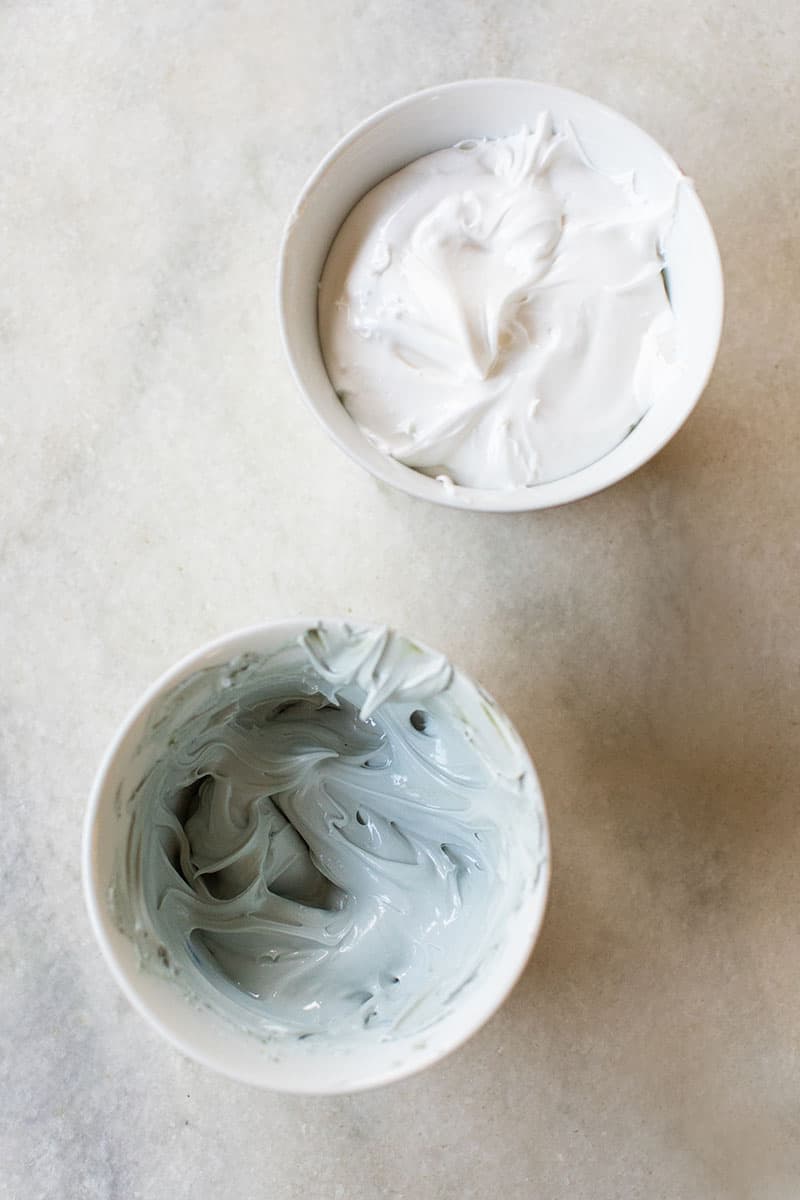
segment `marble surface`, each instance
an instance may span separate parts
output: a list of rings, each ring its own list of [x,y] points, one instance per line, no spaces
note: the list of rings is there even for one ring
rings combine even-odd
[[[18,1200],[157,1200],[169,1196],[331,1200],[469,1200],[495,1195],[522,1200],[795,1200],[800,1192],[798,705],[798,450],[798,8],[788,0],[558,3],[333,0],[7,1],[0,6],[0,311],[2,772],[0,1062],[0,1195]],[[541,942],[523,979],[499,1015],[459,1053],[420,1076],[369,1095],[321,1099],[266,1095],[219,1079],[179,1057],[128,1008],[102,963],[84,917],[77,856],[85,797],[101,752],[126,709],[156,674],[201,641],[245,622],[315,610],[384,619],[446,650],[494,692],[524,732],[540,769],[551,818],[556,873]],[[623,110],[668,146],[696,182],[718,232],[728,287],[727,325],[717,372],[690,423],[652,464],[604,494],[558,511],[509,518],[436,510],[379,487],[337,451],[301,404],[281,359],[272,286],[280,228],[297,188],[333,139],[377,106],[421,85],[485,73],[537,77],[579,88]]]

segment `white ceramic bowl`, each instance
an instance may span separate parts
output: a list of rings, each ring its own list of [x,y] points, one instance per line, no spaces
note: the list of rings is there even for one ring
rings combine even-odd
[[[121,847],[126,845],[130,822],[129,798],[141,778],[143,737],[155,705],[198,670],[227,663],[246,651],[266,656],[287,645],[319,621],[295,619],[261,625],[229,634],[187,656],[150,687],[120,727],[101,764],[91,792],[85,824],[83,846],[83,882],[91,924],[109,968],[130,1002],[168,1041],[191,1058],[237,1080],[282,1091],[300,1093],[331,1093],[361,1090],[407,1076],[443,1057],[463,1042],[493,1014],[520,976],[540,930],[549,885],[549,839],[546,815],[535,771],[526,751],[507,719],[494,707],[529,777],[529,787],[520,799],[514,836],[529,842],[538,864],[525,885],[526,898],[507,919],[501,944],[492,952],[491,968],[454,999],[446,1015],[422,1034],[398,1036],[341,1054],[314,1041],[279,1037],[267,1043],[229,1024],[210,1009],[199,1004],[175,980],[142,967],[136,944],[119,928],[112,911],[111,889]],[[329,629],[345,622],[324,620]],[[473,689],[471,681],[456,672]]]
[[[601,170],[612,172],[635,168],[641,190],[660,194],[683,174],[671,158],[651,137],[618,113],[579,93],[541,83],[504,79],[460,81],[416,93],[391,104],[362,122],[333,148],[307,182],[289,218],[280,253],[278,299],[282,336],[293,374],[308,404],[341,448],[377,478],[415,496],[454,507],[488,511],[520,511],[551,507],[592,494],[624,478],[655,455],[685,422],[707,383],[718,349],[723,317],[723,281],[718,251],[709,220],[693,188],[681,188],[676,223],[667,248],[667,273],[678,330],[681,378],[669,399],[655,405],[622,443],[597,462],[565,478],[529,487],[495,491],[458,487],[445,490],[440,483],[389,458],[371,445],[342,407],[326,372],[318,338],[317,287],[331,243],[350,210],[377,183],[418,157],[469,138],[506,136],[533,122],[547,108],[558,122],[571,120],[589,157]]]

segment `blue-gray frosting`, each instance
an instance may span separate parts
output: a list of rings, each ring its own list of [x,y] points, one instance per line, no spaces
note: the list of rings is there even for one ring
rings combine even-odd
[[[248,655],[197,672],[159,702],[139,754],[146,766],[126,801],[130,815],[129,839],[111,891],[120,926],[138,943],[144,967],[169,973],[199,1001],[257,1034],[388,1036],[416,1031],[435,1021],[484,966],[526,884],[513,828],[527,786],[524,752],[511,728],[489,699],[439,657],[384,629],[319,625],[272,656]]]

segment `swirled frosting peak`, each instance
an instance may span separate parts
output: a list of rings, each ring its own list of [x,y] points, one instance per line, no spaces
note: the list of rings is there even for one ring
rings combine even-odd
[[[260,1035],[387,1037],[423,1028],[441,1016],[454,996],[490,964],[508,914],[530,889],[541,833],[530,818],[534,787],[519,740],[492,702],[443,658],[385,629],[319,624],[272,655],[250,654],[198,671],[164,697],[153,712],[127,799],[129,834],[112,893],[119,924],[138,943],[145,967],[165,972],[227,1018]]]
[[[549,113],[541,113],[534,127],[497,140],[471,140],[417,159],[373,188],[352,210],[336,236],[323,271],[319,294],[319,331],[327,372],[349,415],[378,450],[449,485],[504,490],[559,479],[595,462],[615,447],[672,385],[676,368],[675,324],[664,281],[665,245],[673,221],[679,175],[668,195],[650,197],[639,189],[635,170],[608,175],[587,158],[571,125],[556,127]]]

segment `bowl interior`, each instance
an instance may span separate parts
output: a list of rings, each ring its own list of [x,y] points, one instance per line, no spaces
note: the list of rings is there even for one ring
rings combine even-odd
[[[230,1026],[214,1012],[194,1002],[174,981],[142,968],[135,943],[118,928],[109,897],[121,847],[126,843],[130,823],[126,801],[141,777],[141,760],[137,758],[153,705],[197,670],[226,663],[241,653],[271,654],[318,622],[297,620],[247,630],[225,638],[179,663],[149,690],[125,722],[105,758],[94,785],[85,826],[83,871],[87,905],[98,941],[115,978],[133,1005],[169,1040],[190,1057],[241,1081],[285,1091],[317,1093],[351,1091],[377,1085],[415,1072],[458,1046],[492,1014],[522,971],[542,920],[549,876],[548,835],[543,803],[534,770],[523,746],[518,745],[533,781],[524,821],[530,821],[531,846],[540,868],[528,891],[529,900],[511,915],[506,937],[491,960],[492,970],[463,994],[444,1017],[424,1033],[340,1048],[317,1040],[276,1037],[268,1042]]]
[[[328,378],[320,348],[317,324],[317,286],[330,245],[350,209],[377,183],[414,159],[467,138],[505,136],[533,123],[542,109],[549,109],[558,122],[572,121],[589,156],[600,169],[610,172],[636,169],[639,187],[650,196],[669,201],[682,175],[674,162],[652,138],[619,114],[578,93],[544,84],[509,80],[477,80],[437,87],[397,102],[362,123],[329,154],[307,184],[287,224],[281,255],[279,301],[284,342],[295,377],[311,406],[341,447],[379,478],[416,496],[455,506],[502,512],[546,507],[587,495],[627,475],[659,450],[686,419],[707,381],[718,347],[722,318],[722,278],[717,248],[707,216],[691,185],[681,186],[675,224],[668,248],[668,274],[671,298],[677,321],[681,376],[669,401],[654,405],[632,433],[602,460],[562,480],[504,492],[457,487],[447,492],[433,480],[390,459],[372,446],[345,412]]]

